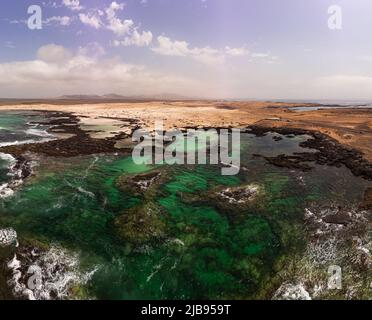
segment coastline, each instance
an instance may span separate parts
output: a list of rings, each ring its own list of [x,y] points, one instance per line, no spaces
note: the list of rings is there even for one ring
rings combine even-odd
[[[82,101],[79,103],[67,105],[59,104],[0,105],[0,110],[50,111],[71,114],[79,121],[84,124],[85,121],[93,121],[97,124],[107,124],[110,119],[135,121],[137,127],[153,127],[155,120],[163,120],[165,130],[176,128],[181,130],[185,128],[245,128],[251,125],[276,128],[290,128],[308,130],[324,134],[335,140],[341,144],[359,151],[370,163],[372,159],[372,147],[370,143],[372,139],[372,126],[371,109],[332,109],[301,112],[289,110],[289,107],[313,107],[315,104],[300,104],[277,102],[248,102],[190,101],[137,102],[119,103],[106,103],[86,104]],[[132,126],[124,121],[123,125]]]
[[[157,102],[151,102],[147,107],[140,102],[123,106],[115,104],[105,105],[77,105],[56,105],[0,106],[0,111],[34,111],[42,113],[45,121],[32,123],[51,126],[47,132],[58,137],[56,139],[44,142],[4,146],[0,147],[0,152],[11,155],[24,165],[25,159],[24,155],[29,152],[47,156],[62,157],[108,153],[119,153],[128,154],[132,151],[130,145],[119,146],[120,142],[130,139],[134,130],[151,127],[156,119],[163,119],[165,130],[176,128],[180,130],[217,128],[221,129],[240,128],[242,131],[260,136],[273,132],[284,135],[308,135],[313,138],[302,144],[303,147],[318,150],[314,153],[302,153],[291,156],[265,157],[266,161],[277,166],[298,169],[305,171],[310,170],[309,162],[336,166],[345,165],[356,176],[360,176],[367,180],[372,181],[372,163],[369,151],[369,144],[364,144],[358,148],[351,145],[348,141],[335,137],[335,133],[345,130],[342,126],[338,127],[330,123],[334,128],[333,134],[325,127],[301,125],[300,121],[282,119],[281,111],[294,118],[298,112],[289,111],[285,108],[297,106],[299,104],[267,103],[263,102],[246,103],[242,106],[237,103],[223,103],[203,101],[201,102],[181,102],[164,102],[159,106]],[[360,120],[360,114],[366,111],[362,109],[354,110],[347,109],[338,111],[332,110],[306,111],[310,119],[319,116],[324,112],[341,112],[342,117],[352,116],[350,120]],[[372,131],[367,123],[362,118],[365,127],[359,134],[368,131],[372,136]],[[254,116],[246,111],[249,106],[256,110]],[[101,132],[105,133],[102,138],[94,136]],[[277,117],[268,117],[274,111]],[[169,112],[169,106],[173,106],[173,112]],[[107,127],[111,120],[115,125]],[[25,177],[29,176],[31,172],[25,172]],[[355,125],[360,131],[361,124]],[[92,123],[96,124],[89,130]],[[309,103],[308,107],[314,106]]]
[[[133,130],[138,127],[146,126],[149,122],[141,121],[137,118],[127,118],[124,114],[120,117],[113,117],[105,114],[97,115],[93,118],[83,114],[77,115],[75,113],[58,111],[41,111],[46,118],[30,124],[40,124],[49,126],[48,133],[59,135],[59,139],[40,143],[33,143],[21,145],[6,146],[0,148],[0,152],[8,153],[17,158],[33,154],[50,157],[62,158],[84,155],[92,155],[102,153],[129,154],[131,146],[116,148],[116,144],[122,140],[128,140]],[[289,140],[295,136],[309,136],[308,140],[301,143],[302,147],[309,148],[309,151],[287,156],[263,157],[267,162],[276,166],[305,171],[311,170],[310,164],[317,164],[335,166],[345,165],[354,175],[371,181],[371,163],[363,157],[361,152],[342,144],[325,134],[314,130],[302,129],[286,126],[284,121],[281,126],[264,126],[262,123],[241,127],[242,131],[249,135],[264,136],[270,133],[276,133],[282,137],[272,136],[273,141],[279,141],[281,137]],[[330,225],[336,232],[337,239],[343,239],[345,233],[338,233],[339,226],[344,225],[353,230],[350,234],[359,236],[362,224],[365,220],[363,211],[363,221],[358,221],[360,213],[348,212],[349,208],[326,208],[327,214],[323,216],[323,211],[318,211],[311,207],[311,213],[309,217],[305,216],[306,228],[315,228],[321,218],[320,229]],[[94,119],[98,124],[101,120],[105,129],[108,120],[123,122],[117,130],[110,137],[94,138],[99,130],[96,123],[92,127],[86,126],[86,119]],[[186,125],[182,128],[232,128],[228,125],[222,126],[217,122],[212,124],[213,119],[208,118],[210,126],[204,125],[200,122]],[[309,230],[307,234],[311,248],[322,244],[329,235],[325,234],[321,239],[316,235]],[[287,289],[286,284],[279,282],[272,287],[273,291],[267,298],[276,298],[276,288],[279,295],[280,290],[289,291],[293,289],[292,283]],[[134,175],[131,179],[152,179],[154,172],[145,176]],[[129,213],[134,217],[138,217],[140,211],[135,208]],[[292,275],[289,270],[284,269],[289,275],[285,274],[285,279],[291,279]],[[367,201],[370,196],[366,193],[366,207],[362,210],[369,210]],[[294,259],[295,263],[302,264],[302,260]],[[128,236],[127,229],[123,229],[124,236]],[[128,221],[118,220],[119,225]],[[346,246],[345,242],[340,242],[341,246]],[[149,219],[150,224],[157,221]],[[286,259],[293,259],[290,257],[282,256]],[[235,112],[229,108],[227,112]],[[279,271],[281,261],[278,261]],[[310,290],[307,284],[306,290]],[[322,274],[316,275],[321,278]],[[238,188],[235,192],[242,190]],[[168,123],[167,128],[172,124]]]

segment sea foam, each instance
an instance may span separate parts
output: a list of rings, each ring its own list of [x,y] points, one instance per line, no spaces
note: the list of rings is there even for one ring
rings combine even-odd
[[[58,246],[52,246],[48,251],[40,251],[36,249],[21,252],[8,262],[7,266],[12,272],[12,277],[7,283],[12,289],[15,297],[32,300],[60,300],[72,298],[72,290],[75,286],[87,284],[98,269],[98,267],[86,272],[80,271],[80,261],[77,253],[71,253]]]

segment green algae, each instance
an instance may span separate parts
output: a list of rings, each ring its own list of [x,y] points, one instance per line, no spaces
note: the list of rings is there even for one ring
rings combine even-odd
[[[145,244],[146,242],[163,237],[165,234],[166,226],[162,218],[162,213],[158,206],[153,203],[145,203],[129,210],[115,220],[115,224],[118,231],[119,236],[126,242],[136,246]]]
[[[277,274],[304,252],[305,232],[303,228],[303,213],[309,203],[323,201],[338,201],[338,190],[350,190],[345,181],[350,181],[359,186],[362,182],[338,168],[323,173],[319,167],[313,172],[304,174],[306,185],[299,183],[298,174],[266,164],[263,159],[252,158],[251,153],[260,153],[272,155],[299,151],[298,143],[304,140],[302,136],[273,143],[271,136],[260,138],[247,135],[242,138],[242,163],[248,170],[242,170],[238,176],[222,176],[219,166],[164,166],[136,165],[130,157],[107,155],[71,158],[67,160],[53,159],[39,159],[39,166],[35,168],[35,173],[18,192],[14,198],[2,201],[0,208],[0,226],[13,227],[17,230],[21,241],[26,238],[35,239],[35,243],[58,243],[65,247],[78,252],[83,266],[98,266],[98,270],[85,288],[73,288],[76,298],[87,296],[105,299],[208,299],[269,297],[280,284],[280,278]],[[264,191],[264,196],[258,199],[256,205],[245,208],[243,214],[235,207],[230,217],[207,195],[213,191],[228,188],[237,188],[258,182]],[[121,187],[120,183],[134,177],[144,175],[155,171],[160,172],[167,178],[158,182],[146,192],[142,193],[130,187]],[[347,202],[356,201],[361,186],[343,194]],[[197,196],[200,201],[189,201]],[[329,190],[329,185],[334,182],[334,186]],[[291,275],[283,272],[279,275]]]

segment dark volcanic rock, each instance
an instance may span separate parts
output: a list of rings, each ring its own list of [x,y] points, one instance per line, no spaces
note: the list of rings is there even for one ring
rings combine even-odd
[[[136,196],[142,196],[153,187],[158,185],[158,184],[163,182],[165,177],[160,171],[156,170],[151,172],[135,175],[131,175],[129,176],[125,175],[119,178],[118,183],[119,188],[125,192],[129,192]]]
[[[347,225],[352,222],[352,220],[350,216],[345,212],[340,212],[338,213],[329,215],[324,217],[323,220],[324,222],[332,224],[337,224],[346,226]]]
[[[152,240],[160,238],[164,236],[166,225],[162,218],[162,211],[156,204],[149,202],[131,209],[124,213],[115,220],[115,224],[118,235],[125,241],[137,245],[141,245]]]
[[[273,140],[277,142],[283,140],[283,138],[279,136],[275,136],[274,135]]]
[[[53,126],[47,131],[50,133],[57,133],[72,134],[75,136],[65,139],[61,139],[40,143],[23,144],[1,147],[0,152],[10,154],[18,159],[28,152],[56,157],[72,157],[82,155],[87,155],[105,153],[114,153],[122,150],[115,148],[117,140],[123,139],[126,135],[120,134],[113,138],[101,139],[95,139],[90,136],[87,131],[82,130],[79,125],[79,119],[75,116],[70,114],[50,112],[52,113],[45,113],[46,120],[40,123],[44,125],[48,125]]]
[[[365,192],[364,197],[364,199],[361,205],[361,209],[366,210],[372,210],[372,188],[368,188]]]
[[[293,156],[279,155],[280,156],[272,157],[264,157],[269,163],[279,167],[282,167],[292,169],[298,169],[304,171],[309,171],[313,168],[307,164],[303,162],[305,160],[301,157],[297,156]],[[311,161],[308,158],[307,161]]]
[[[87,155],[103,153],[108,153],[118,151],[115,147],[115,141],[110,140],[96,139],[90,138],[88,134],[71,137],[67,139],[50,141],[43,143],[16,145],[0,148],[0,152],[10,154],[18,158],[28,152],[56,157],[72,157],[82,155]]]
[[[314,149],[318,152],[306,153],[297,153],[291,156],[281,155],[277,157],[267,157],[266,160],[273,164],[278,166],[303,170],[310,170],[311,168],[306,162],[310,161],[322,165],[340,166],[344,165],[351,170],[354,175],[362,177],[367,180],[372,180],[372,164],[363,157],[363,153],[359,151],[342,145],[335,140],[324,134],[308,130],[291,128],[275,128],[256,126],[251,126],[249,132],[258,136],[264,136],[270,132],[276,132],[283,135],[307,135],[312,136],[312,138],[300,144],[300,147]]]
[[[264,203],[265,192],[262,186],[255,184],[242,185],[244,186],[218,188],[201,194],[185,195],[183,199],[186,202],[196,205],[202,205],[206,204],[209,205],[213,204],[218,210],[227,214],[230,218],[244,215],[248,209],[259,209]]]

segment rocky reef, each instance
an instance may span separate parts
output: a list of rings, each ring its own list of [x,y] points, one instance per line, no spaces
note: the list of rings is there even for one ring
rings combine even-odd
[[[184,201],[188,203],[201,204],[212,204],[221,212],[225,213],[230,217],[242,214],[249,209],[257,209],[262,205],[265,194],[264,188],[261,185],[254,183],[233,187],[218,187],[205,193],[197,194],[184,195]]]
[[[33,143],[4,146],[0,148],[1,153],[11,154],[13,156],[18,159],[28,153],[42,154],[47,156],[58,157],[72,157],[82,155],[87,155],[104,153],[127,152],[130,150],[122,149],[117,149],[115,146],[118,141],[129,136],[128,134],[122,133],[111,138],[101,139],[92,138],[89,134],[89,131],[82,130],[79,123],[79,118],[75,115],[67,113],[57,112],[44,112],[45,121],[31,124],[39,124],[49,126],[48,133],[53,134],[67,134],[73,136],[62,139],[53,139],[53,140],[41,143]]]
[[[166,180],[165,173],[161,171],[157,170],[153,170],[153,171],[145,173],[133,175],[124,175],[118,179],[117,185],[122,192],[127,192],[135,196],[145,196],[149,197],[149,193],[155,189]]]
[[[316,208],[309,208],[305,210],[306,247],[303,255],[290,257],[288,265],[280,264],[277,277],[281,279],[288,279],[281,284],[273,296],[273,299],[361,299],[370,299],[372,276],[371,272],[372,262],[372,243],[370,233],[372,221],[372,211],[334,206]],[[332,281],[334,274],[334,270],[339,270],[339,286],[334,287]]]
[[[166,230],[166,224],[163,218],[163,211],[154,203],[150,202],[135,207],[127,211],[115,219],[115,227],[120,238],[125,242],[138,246],[157,239],[164,237]]]

